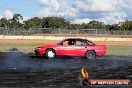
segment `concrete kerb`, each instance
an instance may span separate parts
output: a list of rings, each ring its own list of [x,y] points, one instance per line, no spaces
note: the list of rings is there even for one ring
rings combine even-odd
[[[28,39],[26,40],[31,39],[39,39],[52,40],[61,40],[67,38],[84,38],[94,41],[132,41],[132,38],[120,38],[106,37],[95,37],[97,38],[91,37],[65,37],[51,36],[10,36],[0,35],[0,39],[26,39],[24,40]]]

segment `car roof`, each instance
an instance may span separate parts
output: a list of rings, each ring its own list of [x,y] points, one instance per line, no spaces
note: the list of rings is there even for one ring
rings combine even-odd
[[[63,40],[86,40],[88,39],[80,38],[67,38],[65,39]]]
[[[61,41],[71,40],[69,39],[73,40],[71,39],[76,40],[85,40],[90,42],[94,44],[96,44],[90,40],[89,40],[85,38],[86,39],[82,38],[67,38]]]

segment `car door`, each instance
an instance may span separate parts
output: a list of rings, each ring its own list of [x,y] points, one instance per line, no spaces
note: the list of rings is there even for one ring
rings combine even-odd
[[[73,53],[74,49],[74,47],[73,49],[74,45],[69,45],[68,42],[70,41],[63,41],[63,44],[62,45],[58,45],[56,52],[58,55],[66,55],[70,56],[68,55],[73,56],[74,55],[74,51]]]
[[[88,47],[83,40],[76,40],[75,43],[74,48],[73,46],[74,50],[74,54],[77,56],[84,56],[86,52]]]

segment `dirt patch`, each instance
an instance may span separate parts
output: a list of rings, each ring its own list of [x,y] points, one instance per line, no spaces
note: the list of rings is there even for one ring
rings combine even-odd
[[[15,44],[13,43],[18,44],[41,44],[39,43],[48,44],[54,44],[58,42],[59,41],[53,40],[40,40],[42,39],[38,40],[37,39],[35,40],[20,40],[10,39],[6,39],[8,40],[2,39],[4,40],[0,40],[0,43],[3,44],[8,44],[12,43]]]
[[[110,42],[106,41],[97,41],[99,42],[96,41],[97,44],[110,45],[114,45],[127,46],[132,46],[132,42],[128,41],[130,42],[127,41],[125,43],[124,41],[120,42],[116,41],[117,42],[113,41]]]
[[[0,44],[12,44],[10,43],[15,44],[56,44],[56,43],[60,41],[58,40],[40,40],[42,39],[38,40],[18,40],[10,39],[12,40],[8,39],[10,40],[6,39],[8,40],[0,40]],[[132,46],[132,42],[130,41],[122,42],[118,42],[110,41],[112,42],[104,41],[100,41],[96,42],[98,41],[94,42],[98,44],[110,45],[114,45],[127,46]]]

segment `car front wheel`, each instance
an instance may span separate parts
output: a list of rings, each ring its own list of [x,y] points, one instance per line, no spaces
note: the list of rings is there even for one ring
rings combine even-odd
[[[89,59],[95,59],[96,58],[96,54],[95,51],[87,51],[85,55],[86,58]]]
[[[56,55],[54,50],[53,49],[49,49],[47,50],[46,51],[46,56],[48,59],[52,59],[55,58]]]

